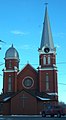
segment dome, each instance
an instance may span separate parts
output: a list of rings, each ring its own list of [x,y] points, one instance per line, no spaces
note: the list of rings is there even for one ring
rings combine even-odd
[[[13,46],[13,43],[12,46],[6,51],[5,55],[5,59],[19,59],[19,55],[17,51]]]

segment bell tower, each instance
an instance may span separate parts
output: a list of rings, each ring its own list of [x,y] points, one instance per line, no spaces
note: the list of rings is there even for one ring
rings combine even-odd
[[[50,24],[48,14],[47,6],[46,5],[45,11],[45,15],[44,19],[43,28],[41,42],[40,47],[38,51],[39,51],[39,70],[38,68],[39,76],[39,91],[41,92],[45,92],[50,95],[54,95],[56,97],[58,94],[57,79],[57,74],[56,59],[56,48],[54,46],[52,35]]]
[[[5,55],[5,59],[4,57],[5,61],[5,68],[3,70],[3,93],[8,93],[17,92],[17,73],[19,70],[19,55],[17,51],[13,46],[13,45],[6,51]]]

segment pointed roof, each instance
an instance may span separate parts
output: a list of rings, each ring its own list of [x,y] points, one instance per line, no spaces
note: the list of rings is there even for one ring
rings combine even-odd
[[[28,63],[17,73],[19,75],[22,71],[26,69],[30,69],[30,68],[35,72],[37,73],[37,71],[33,66]]]
[[[54,47],[54,45],[52,35],[50,24],[48,14],[47,6],[46,5],[45,11],[45,15],[43,27],[42,37],[41,42],[40,49],[41,49],[45,46],[49,47],[51,49],[55,48]]]

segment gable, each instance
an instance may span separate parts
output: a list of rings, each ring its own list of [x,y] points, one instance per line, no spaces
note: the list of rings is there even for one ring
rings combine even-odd
[[[37,105],[35,104],[37,104],[36,99],[36,98],[27,92],[23,90],[22,91],[15,95],[11,100],[11,105],[12,111],[11,109],[12,113],[17,114],[17,113],[20,114],[24,114],[24,111],[26,113],[30,112],[31,113],[32,112],[33,114],[33,110],[34,112]],[[34,103],[34,104],[33,105],[33,103]]]
[[[23,84],[26,78],[27,79],[31,79],[33,82],[32,86],[25,89],[36,89],[38,82],[37,84],[38,80],[38,74],[36,70],[29,64],[28,64],[18,73],[17,77],[18,89],[19,90],[21,90],[25,88],[24,84]]]
[[[25,89],[22,90],[15,94],[11,97],[11,101],[12,99],[16,99],[19,95],[19,97],[24,95],[27,96],[31,97],[36,99],[36,96],[32,94],[31,94],[30,90],[23,90]]]
[[[22,70],[18,72],[18,75],[27,70],[31,70],[33,72],[37,73],[37,70],[29,64],[28,64],[23,68],[22,69]]]

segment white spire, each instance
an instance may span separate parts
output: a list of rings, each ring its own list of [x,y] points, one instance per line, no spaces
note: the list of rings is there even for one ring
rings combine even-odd
[[[42,37],[41,42],[40,49],[41,49],[45,46],[47,46],[51,49],[55,48],[54,47],[54,45],[52,35],[50,24],[48,14],[47,7],[46,5],[45,11],[45,15],[43,27]]]

